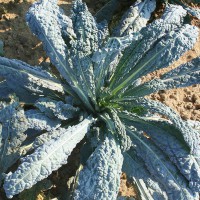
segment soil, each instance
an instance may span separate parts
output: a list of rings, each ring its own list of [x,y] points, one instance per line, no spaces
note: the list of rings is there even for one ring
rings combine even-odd
[[[48,58],[43,50],[41,42],[34,36],[33,36],[25,22],[25,14],[30,6],[36,0],[0,0],[0,40],[3,40],[4,46],[5,57],[19,59],[24,61],[32,65],[38,65],[48,60]],[[159,92],[150,96],[150,98],[160,101],[177,111],[183,119],[190,119],[200,121],[200,85],[194,85],[190,87]],[[55,196],[62,194],[66,187],[66,180],[68,180],[70,175],[75,175],[75,167],[79,165],[78,161],[79,155],[78,156],[79,148],[75,148],[70,164],[64,166],[59,170],[53,173],[50,178],[54,185],[52,191]],[[155,77],[158,77],[169,70],[189,61],[194,58],[200,55],[200,36],[193,49],[187,52],[177,61],[167,68],[155,72],[145,77],[145,80],[149,80]],[[124,172],[121,177],[121,185],[119,193],[124,196],[135,197],[136,193],[134,189],[128,181]],[[68,15],[71,4],[72,0],[60,0],[59,3]],[[93,14],[96,7],[101,7],[103,0],[94,5],[88,0],[88,4]],[[193,17],[192,23],[200,28],[200,21],[194,18]],[[0,200],[6,200],[4,194],[0,191]],[[45,199],[43,194],[39,194],[37,199]],[[195,7],[197,5],[190,4]],[[20,198],[15,197],[16,200]]]

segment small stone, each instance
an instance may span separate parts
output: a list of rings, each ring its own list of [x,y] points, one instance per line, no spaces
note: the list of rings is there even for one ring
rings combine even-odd
[[[200,98],[197,94],[193,94],[192,97],[193,102],[196,102],[199,98],[200,100]]]
[[[185,100],[189,102],[193,102],[192,96],[188,95],[190,96],[186,96],[185,99]]]
[[[195,105],[196,110],[197,109],[200,109],[200,103],[199,103]]]
[[[187,113],[183,113],[181,116],[183,120],[187,120],[190,119],[191,116]]]
[[[194,107],[192,103],[190,102],[187,104],[186,104],[185,108],[188,109],[193,109]]]
[[[177,96],[176,96],[173,94],[172,93],[169,97],[169,98],[177,100]]]
[[[166,99],[166,95],[164,94],[160,94],[160,100],[164,101]]]

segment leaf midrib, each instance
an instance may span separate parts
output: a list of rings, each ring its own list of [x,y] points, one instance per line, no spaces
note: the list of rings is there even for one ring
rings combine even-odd
[[[55,152],[64,146],[64,144],[71,140],[77,133],[77,131],[78,133],[81,127],[81,130],[87,126],[91,123],[92,123],[93,120],[90,120],[78,129],[75,131],[74,132],[68,139],[63,141],[56,149],[53,149],[53,151],[49,153],[48,152],[48,156],[44,155],[42,155],[46,158],[43,160],[37,160],[38,164],[37,164],[34,162],[29,165],[35,164],[34,165],[32,165],[36,167],[31,167],[30,165],[30,172],[26,173],[18,182],[11,186],[13,187],[10,188],[13,188],[26,178],[28,176],[31,174],[32,170],[36,169],[39,164],[41,166],[45,161],[46,160],[50,158]],[[39,150],[45,146],[49,146],[47,145],[52,143],[50,142],[54,140],[55,139],[51,139],[50,141],[41,146],[41,148]],[[59,139],[55,142],[58,142],[61,138],[62,140],[62,136],[66,134],[67,133],[63,133],[61,137],[60,136]],[[37,149],[35,153],[34,151],[34,154],[37,153],[38,149]],[[79,123],[78,125],[80,125]],[[84,135],[83,136],[84,138]]]

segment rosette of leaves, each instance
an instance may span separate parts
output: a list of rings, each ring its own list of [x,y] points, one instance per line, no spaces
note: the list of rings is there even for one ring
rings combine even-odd
[[[105,21],[97,23],[81,0],[76,0],[73,5],[71,18],[67,17],[57,5],[57,0],[42,0],[31,7],[26,17],[29,26],[33,33],[41,40],[48,55],[60,74],[56,76],[39,67],[33,67],[21,61],[4,58],[0,58],[0,74],[4,79],[0,85],[1,89],[0,132],[0,169],[2,174],[1,178],[6,195],[10,198],[46,178],[55,170],[66,164],[69,156],[74,148],[81,140],[85,139],[85,143],[81,153],[83,157],[83,168],[80,172],[72,198],[78,200],[88,199],[113,200],[117,198],[120,181],[120,175],[122,170],[126,172],[136,186],[140,199],[164,199],[197,200],[200,189],[200,159],[199,132],[188,123],[184,121],[173,110],[161,103],[147,99],[145,96],[160,90],[182,87],[200,83],[200,58],[197,58],[186,64],[182,65],[158,78],[142,83],[140,78],[154,71],[168,66],[185,52],[192,48],[198,36],[198,29],[188,24],[183,24],[183,18],[187,13],[181,6],[168,5],[162,17],[150,24],[146,24],[155,7],[155,0],[138,1],[129,9],[113,32],[114,36],[109,34],[108,27]],[[9,168],[20,158],[21,162],[16,171],[7,173]]]

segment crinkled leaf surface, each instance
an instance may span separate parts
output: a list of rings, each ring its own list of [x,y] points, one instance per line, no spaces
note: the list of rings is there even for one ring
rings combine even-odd
[[[51,76],[45,71],[44,71],[39,67],[33,67],[21,61],[17,60],[13,60],[2,57],[0,57],[0,76],[1,76],[6,79],[6,82],[9,88],[13,90],[24,101],[31,101],[31,98],[37,98],[33,96],[36,95],[47,95],[48,97],[48,94],[54,92],[52,91],[57,91],[61,93],[65,93],[62,86],[57,79],[56,79]]]
[[[28,128],[28,122],[24,113],[24,110],[19,106],[18,102],[14,102],[0,110],[0,174],[0,183],[2,178],[2,173],[5,173],[7,169],[19,159],[22,154],[23,156],[23,149],[21,146],[22,142],[26,139],[26,135],[24,133]]]
[[[131,123],[134,126],[140,130],[143,130],[152,140],[170,159],[178,168],[180,171],[185,177],[189,182],[189,186],[193,191],[197,191],[198,192],[200,188],[200,172],[199,165],[195,158],[195,155],[191,154],[189,150],[187,145],[182,140],[181,136],[181,132],[176,127],[169,123],[162,120],[158,120],[153,118],[143,118],[132,115],[133,116],[129,115]],[[128,113],[126,115],[127,119],[128,117]]]
[[[174,3],[174,2],[180,5],[191,15],[199,19],[200,19],[200,10],[199,8],[195,8],[190,6],[187,4],[185,3],[187,2],[183,2],[179,0],[175,0],[171,2]],[[200,3],[199,0],[193,0],[189,2],[186,3]]]
[[[141,32],[142,38],[137,40],[134,40],[130,46],[125,50],[116,70],[114,75],[111,81],[111,88],[114,88],[113,91],[114,94],[141,76],[145,75],[155,70],[166,67],[171,63],[180,57],[184,52],[192,47],[196,41],[198,34],[198,30],[196,27],[188,25],[183,25],[181,20],[185,14],[186,14],[184,10],[180,12],[179,16],[179,20],[177,20],[177,27],[174,22],[175,18],[170,19],[170,16],[174,13],[169,11],[171,7],[165,11],[165,14],[162,19],[157,20],[153,23],[149,24],[146,28],[143,28]],[[167,59],[160,59],[164,57]],[[178,43],[178,48],[176,47]],[[151,35],[151,37],[148,36]]]
[[[101,46],[104,42],[105,39],[109,36],[109,32],[108,25],[107,21],[103,20],[105,21],[101,21],[103,22],[97,24],[98,32],[99,44],[100,48]]]
[[[64,104],[64,103],[60,101],[60,102],[57,103],[57,105],[55,115],[56,117],[62,120],[65,120],[73,118],[77,116],[78,116],[78,114],[80,110],[81,109],[71,106],[73,105],[68,104]]]
[[[86,95],[83,91],[82,85],[78,81],[75,75],[75,72],[69,58],[68,52],[68,48],[64,40],[62,30],[62,26],[67,26],[62,21],[66,17],[61,17],[63,14],[59,8],[57,4],[57,0],[42,0],[39,2],[34,4],[29,10],[26,17],[28,23],[30,28],[35,35],[42,41],[47,54],[50,57],[51,61],[56,67],[60,73],[61,76],[65,78],[65,79],[71,87],[77,94],[80,98],[83,103],[91,110],[93,110],[91,105]],[[72,24],[69,18],[70,24]]]
[[[105,79],[107,75],[109,69],[110,69],[114,67],[115,68],[117,63],[116,60],[116,58],[120,52],[116,47],[118,47],[119,43],[120,42],[116,39],[110,39],[106,47],[102,49],[95,53],[93,57],[94,67],[94,72],[96,83],[96,91],[97,95],[100,89],[105,83],[106,80]]]
[[[114,13],[117,9],[119,6],[119,0],[109,0],[107,4],[105,4],[95,15],[95,19],[96,17],[97,22],[101,22],[105,20],[106,20],[108,24],[111,20]]]
[[[61,137],[59,136],[63,134],[68,130],[64,128],[58,128],[58,129],[50,131],[51,132],[47,132],[42,134],[37,137],[36,138],[33,143],[33,147],[36,148],[42,145],[47,142],[48,142],[52,139],[55,139],[56,141],[56,138]]]
[[[130,146],[131,148],[132,143],[129,137],[130,136],[127,136],[124,124],[121,121],[117,114],[117,111],[113,109],[111,109],[110,113],[105,113],[101,115],[102,120],[104,120],[106,124],[108,130],[114,135],[115,135],[115,139],[118,140],[118,141],[120,145],[120,149],[121,147],[122,152],[129,150]]]
[[[172,88],[185,87],[190,85],[199,84],[200,82],[200,57],[197,57],[191,61],[176,68],[165,74],[161,76],[161,78],[166,86],[166,89]]]
[[[189,125],[190,126],[199,132],[200,132],[200,121],[191,120],[187,120],[187,122]]]
[[[108,38],[108,27],[105,21],[97,24],[84,3],[80,0],[74,2],[72,14],[72,19],[68,19],[57,5],[57,0],[41,0],[32,6],[27,15],[27,20],[32,31],[42,41],[47,54],[60,73],[62,85],[55,79],[55,82],[61,85],[64,91],[46,94],[52,86],[46,82],[41,86],[39,78],[54,80],[50,75],[40,69],[36,71],[31,67],[18,61],[19,65],[12,63],[3,68],[4,78],[9,78],[15,67],[19,72],[18,76],[26,75],[24,79],[28,77],[32,82],[26,87],[18,88],[21,93],[34,89],[34,94],[45,95],[45,98],[39,98],[35,104],[25,104],[27,125],[27,139],[34,135],[31,141],[24,140],[23,145],[29,144],[35,152],[21,159],[22,163],[14,173],[10,172],[6,176],[4,186],[7,196],[10,198],[45,178],[64,164],[75,146],[86,136],[85,140],[95,149],[93,153],[85,153],[85,157],[89,157],[88,161],[84,161],[85,166],[81,172],[75,194],[75,199],[117,199],[121,168],[123,162],[122,151],[127,160],[135,166],[127,168],[129,174],[134,180],[143,199],[175,199],[194,200],[198,199],[199,185],[199,168],[200,160],[199,133],[186,122],[182,120],[169,108],[163,104],[136,97],[126,92],[141,85],[141,77],[155,70],[166,67],[194,45],[198,34],[197,28],[190,25],[183,25],[183,18],[186,14],[185,10],[178,6],[168,5],[162,17],[136,33],[132,33],[128,36]],[[192,67],[186,66],[169,73],[162,78],[172,85],[182,81],[182,76],[187,77],[181,84],[190,84],[197,83],[198,76]],[[138,19],[147,14],[149,19],[152,8],[148,10],[147,0],[135,3],[142,10],[137,12]],[[1,112],[11,103],[5,102],[0,102],[0,121],[7,120],[10,114],[4,113],[2,118]],[[111,1],[113,7],[107,4],[107,8],[111,8],[109,18],[118,6],[119,1]],[[95,121],[90,114],[98,118],[96,126],[86,135],[91,124]],[[167,116],[167,120],[155,118],[155,114]],[[0,122],[0,131],[4,137],[4,124]],[[147,19],[143,20],[139,30],[146,23]],[[21,146],[21,140],[15,140],[16,144]],[[130,28],[123,30],[125,34],[129,33]],[[129,24],[136,21],[131,16]],[[77,124],[78,119],[80,124],[69,127],[69,124]],[[174,78],[176,72],[180,78]],[[190,73],[190,79],[186,74]],[[6,87],[7,81],[2,87]],[[173,77],[173,81],[169,79]]]
[[[77,79],[79,83],[82,87],[85,93],[86,94],[91,98],[94,103],[96,103],[95,94],[95,88],[93,68],[93,64],[91,58],[91,54],[97,50],[99,46],[99,39],[98,32],[99,32],[97,24],[94,18],[88,10],[87,5],[81,1],[83,0],[77,0],[74,4],[72,8],[72,19],[74,30],[77,36],[76,40],[71,41],[70,58],[72,60],[73,66]]]
[[[189,7],[185,7],[185,8],[190,14],[199,19],[200,19],[200,9],[196,8],[197,9]]]
[[[91,155],[83,169],[80,173],[77,187],[75,191],[74,199],[76,200],[91,199],[108,200],[112,199],[116,199],[120,183],[120,177],[123,160],[123,157],[119,146],[113,138],[107,137],[103,143],[97,147],[92,155]]]
[[[118,37],[113,37],[109,38],[105,46],[94,53],[92,59],[94,63],[94,73],[96,85],[96,94],[99,98],[100,89],[106,84],[107,84],[115,71],[121,57],[122,56],[121,51],[125,49],[131,42],[133,38],[136,40],[141,37],[139,35],[135,35],[130,37],[128,36],[117,38]]]
[[[60,120],[56,118],[52,119],[46,116],[38,110],[31,109],[33,110],[29,110],[25,112],[28,122],[28,126],[30,129],[41,130],[45,130],[49,131],[53,130],[57,128],[61,125],[61,121]]]
[[[145,0],[143,1],[139,0],[135,2],[124,15],[122,18],[122,19],[118,26],[115,30],[114,32],[114,36],[122,36],[129,35],[135,32],[137,32],[141,30],[141,28],[145,27],[147,23],[151,16],[151,13],[155,10],[156,6],[156,1],[154,0]]]
[[[76,73],[77,80],[80,86],[81,86],[84,93],[87,98],[89,98],[95,103],[96,103],[95,92],[95,85],[93,69],[93,64],[91,58],[83,53],[79,53],[76,49],[78,48],[74,47],[73,47],[71,51],[71,57],[73,64],[74,69]]]
[[[75,117],[78,116],[80,109],[69,104],[66,104],[61,101],[57,101],[46,98],[40,98],[36,103],[35,105],[40,111],[46,115],[51,118],[55,118],[56,117],[59,119],[63,120],[67,120]]]
[[[173,126],[178,130],[177,134],[178,133],[177,137],[178,137],[180,141],[185,142],[190,149],[190,153],[195,156],[194,157],[194,158],[199,165],[200,163],[200,158],[199,160],[200,152],[199,139],[199,135],[197,131],[191,127],[188,123],[181,119],[181,118],[177,113],[167,106],[159,102],[158,102],[143,98],[133,98],[129,97],[131,98],[126,98],[119,100],[119,104],[123,106],[128,104],[129,108],[133,103],[135,107],[139,106],[149,111],[151,115],[153,114],[157,114],[168,117],[166,118],[173,123]]]
[[[93,118],[89,117],[83,121],[79,124],[75,126],[69,128],[62,134],[58,138],[53,138],[47,142],[43,145],[37,148],[34,153],[23,158],[23,162],[14,173],[10,172],[7,174],[4,183],[4,189],[8,198],[12,198],[12,196],[19,193],[25,189],[27,189],[31,187],[39,181],[47,177],[54,171],[61,167],[61,165],[66,164],[68,157],[78,142],[82,140],[87,132],[90,125],[94,122]]]
[[[73,25],[73,28],[77,38],[73,41],[71,42],[72,46],[72,47],[76,48],[77,51],[85,55],[91,54],[92,53],[98,49],[98,42],[99,44],[98,37],[98,29],[97,24],[94,18],[90,12],[89,12],[87,7],[85,3],[82,2],[82,0],[78,0],[74,2],[72,9],[72,13],[71,17]]]
[[[138,157],[136,151],[132,148],[127,152],[126,152],[122,155],[124,155],[123,172],[124,170],[130,179],[131,178],[133,181],[141,199],[144,200],[163,200],[168,199],[165,190],[164,190],[162,185],[157,182],[154,177],[153,178],[147,169],[147,168],[144,161]]]
[[[116,73],[114,77],[113,81],[118,83],[113,83],[115,86],[113,90],[113,94],[117,93],[120,90],[138,78],[147,74],[155,70],[169,66],[172,62],[179,58],[183,53],[193,47],[193,46],[196,41],[198,34],[198,30],[195,26],[185,25],[177,31],[172,31],[164,36],[158,40],[157,37],[147,37],[149,38],[144,37],[140,40],[134,41],[127,50],[126,49],[123,56],[120,61],[119,66],[120,73]],[[123,70],[123,66],[126,66],[125,70]],[[162,59],[164,57],[167,59]]]
[[[50,118],[54,118],[55,116],[54,111],[55,113],[56,105],[57,101],[47,98],[40,98],[40,100],[39,98],[35,104],[36,107],[43,113]]]
[[[138,97],[148,95],[152,93],[156,92],[160,90],[165,90],[173,88],[185,87],[196,84],[200,83],[200,57],[198,57],[189,62],[178,67],[163,75],[162,75],[160,79],[154,79],[138,86],[139,87],[134,87],[123,93],[123,96],[136,96]]]
[[[57,1],[55,0],[41,0],[40,2],[33,4],[28,13],[27,14],[26,19],[32,32],[38,36],[38,37],[43,43],[45,50],[51,59],[51,61],[57,68],[62,76],[70,83],[72,78],[69,76],[69,72],[71,72],[68,61],[67,46],[64,41],[62,37],[62,32],[61,30],[63,23],[59,22],[63,19],[61,18],[62,14],[58,6],[57,5]],[[73,76],[73,73],[71,73],[71,76]]]
[[[172,163],[169,159],[151,140],[147,138],[143,135],[133,131],[129,128],[127,128],[127,130],[133,142],[136,153],[137,151],[137,156],[138,156],[144,161],[147,168],[150,173],[164,188],[170,200],[177,199],[193,199],[197,200],[198,198],[198,194],[194,192],[188,187],[188,183],[187,181],[181,174],[176,167]]]
[[[164,24],[168,24],[168,25],[170,24],[174,26],[181,26],[181,24],[182,24],[187,13],[183,8],[182,6],[170,4],[167,4],[164,12],[161,18],[161,19],[158,20],[158,22],[163,21]]]

